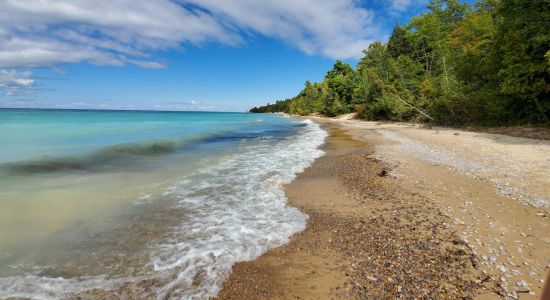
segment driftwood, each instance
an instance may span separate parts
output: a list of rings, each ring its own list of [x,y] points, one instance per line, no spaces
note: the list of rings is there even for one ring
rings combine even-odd
[[[434,121],[434,118],[430,116],[426,113],[423,111],[419,109],[413,105],[402,99],[401,97],[397,96],[398,99],[404,103],[408,105],[418,112],[432,121]]]

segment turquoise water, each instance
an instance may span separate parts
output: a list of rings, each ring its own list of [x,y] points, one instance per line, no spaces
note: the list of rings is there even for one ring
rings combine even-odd
[[[322,154],[319,148],[327,134],[316,124],[275,115],[233,113],[118,111],[0,109],[0,297],[28,297],[40,299],[53,299],[91,295],[98,290],[124,296],[129,285],[139,297],[193,298],[202,299],[215,295],[233,263],[254,258],[271,248],[286,242],[291,234],[304,228],[307,216],[287,206],[282,186]]]
[[[45,161],[58,161],[62,163],[65,158],[69,161],[79,159],[94,158],[105,153],[105,157],[97,157],[97,160],[108,159],[109,153],[118,158],[125,155],[152,155],[164,152],[177,152],[194,143],[217,138],[229,140],[241,136],[260,134],[264,131],[277,130],[286,130],[290,123],[288,120],[270,115],[259,115],[236,113],[185,112],[106,111],[80,110],[36,110],[0,109],[0,128],[2,133],[0,137],[0,163],[15,163],[34,162],[37,166]],[[103,162],[94,160],[90,164]]]

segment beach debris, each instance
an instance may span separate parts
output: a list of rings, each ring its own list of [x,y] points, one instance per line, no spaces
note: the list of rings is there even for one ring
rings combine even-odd
[[[353,220],[340,220],[338,234],[332,235],[333,245],[339,251],[350,254],[345,273],[350,278],[348,282],[355,297],[368,299],[393,298],[397,295],[401,298],[431,298],[446,297],[454,299],[472,299],[481,286],[490,282],[490,277],[475,268],[480,264],[469,243],[468,237],[459,235],[452,230],[450,218],[434,204],[420,195],[386,183],[384,176],[380,176],[386,169],[377,160],[371,159],[368,152],[357,151],[342,158],[332,170],[348,189],[359,196],[358,199],[376,208],[370,217]],[[472,204],[465,202],[465,207]]]

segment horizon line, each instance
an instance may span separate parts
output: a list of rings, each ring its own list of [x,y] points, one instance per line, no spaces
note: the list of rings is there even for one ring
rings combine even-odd
[[[16,110],[14,109],[31,110],[61,110],[84,111],[108,111],[141,112],[186,112],[209,113],[251,113],[248,111],[219,111],[197,110],[170,110],[160,109],[162,110],[156,109],[127,109],[119,108],[115,109],[103,108],[62,108],[40,107],[6,107],[0,106],[0,109],[11,109]]]

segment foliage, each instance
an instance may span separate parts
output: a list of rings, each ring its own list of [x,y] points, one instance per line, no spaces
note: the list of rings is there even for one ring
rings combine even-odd
[[[354,70],[349,64],[338,60],[320,83],[306,83],[304,88],[296,97],[253,109],[250,112],[283,112],[302,115],[320,113],[330,117],[354,111],[359,118],[377,120],[396,120],[433,121],[440,124],[459,125],[471,124],[486,125],[497,125],[532,122],[549,122],[550,112],[550,25],[550,2],[546,0],[481,0],[471,6],[456,0],[433,0],[427,5],[428,11],[413,18],[410,23],[403,26],[395,26],[387,43],[374,42],[368,48]]]
[[[498,73],[500,81],[500,91],[510,99],[508,105],[530,121],[549,121],[550,109],[550,77],[544,56],[550,47],[550,27],[548,21],[550,17],[550,2],[546,0],[532,0],[528,1],[510,0],[503,0],[496,6],[496,41],[495,45],[498,57],[502,61],[502,65]]]
[[[397,58],[402,55],[408,55],[412,52],[412,47],[410,42],[407,38],[407,32],[403,27],[395,26],[391,35],[388,41],[387,48],[389,53],[393,58]]]

